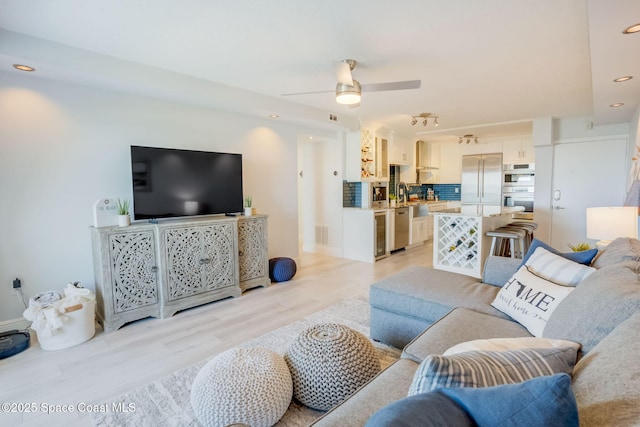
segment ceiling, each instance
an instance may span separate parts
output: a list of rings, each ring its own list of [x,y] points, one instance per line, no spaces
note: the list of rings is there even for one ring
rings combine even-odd
[[[387,0],[280,0],[276,3],[260,0],[92,0],[1,0],[0,5],[0,71],[20,74],[10,65],[23,62],[36,68],[29,78],[63,80],[262,117],[277,114],[280,120],[323,128],[352,127],[359,123],[374,123],[404,135],[420,138],[453,138],[470,132],[481,137],[530,132],[533,117],[591,117],[594,125],[629,122],[640,102],[640,34],[623,35],[621,30],[640,21],[640,0]],[[336,103],[333,91],[336,83],[333,62],[348,58],[359,61],[352,75],[363,84],[416,79],[422,80],[421,89],[390,92],[363,93],[360,108],[349,108]],[[439,126],[411,126],[411,116],[427,112],[439,117]],[[625,75],[636,75],[630,82],[614,83],[612,79]],[[328,93],[288,96],[281,94],[324,90]],[[621,108],[608,107],[614,102],[625,102]],[[338,122],[328,121],[329,113],[337,115]]]

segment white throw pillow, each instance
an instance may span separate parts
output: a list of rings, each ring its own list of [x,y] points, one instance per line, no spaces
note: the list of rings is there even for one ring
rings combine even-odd
[[[528,348],[555,348],[568,347],[580,350],[581,344],[566,340],[532,337],[518,337],[516,338],[498,338],[474,340],[460,343],[447,349],[443,354],[444,356],[473,351],[507,351]]]
[[[574,288],[556,284],[536,275],[529,271],[526,265],[518,270],[500,290],[491,305],[509,316],[525,327],[534,336],[541,337],[549,317],[558,305]]]
[[[576,286],[584,279],[597,270],[591,267],[580,264],[557,255],[539,246],[530,257],[525,264],[532,273],[558,284],[570,286]]]

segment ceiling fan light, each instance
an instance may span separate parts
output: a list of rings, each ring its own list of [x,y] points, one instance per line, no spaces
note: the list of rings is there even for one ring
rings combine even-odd
[[[435,127],[439,126],[438,118],[436,117],[435,116],[434,122],[434,126],[437,126]]]
[[[426,117],[423,121],[423,126],[427,126],[428,121],[427,121]]]
[[[336,88],[336,102],[340,104],[347,105],[358,104],[361,100],[361,88],[359,83],[354,78],[353,85],[349,85],[342,83],[337,83]]]

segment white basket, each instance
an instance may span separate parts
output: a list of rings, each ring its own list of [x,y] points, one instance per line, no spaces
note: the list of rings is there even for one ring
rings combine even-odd
[[[90,300],[82,304],[82,308],[72,311],[67,312],[65,315],[67,319],[62,328],[58,329],[55,334],[49,337],[42,337],[36,332],[41,348],[45,350],[59,350],[71,347],[87,341],[95,335],[95,295]]]

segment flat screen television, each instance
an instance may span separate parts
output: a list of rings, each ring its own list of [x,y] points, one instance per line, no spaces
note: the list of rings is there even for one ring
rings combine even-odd
[[[135,146],[131,146],[131,164],[133,187],[133,215],[136,220],[201,215],[238,213],[243,211],[242,164],[242,154],[237,154]]]

